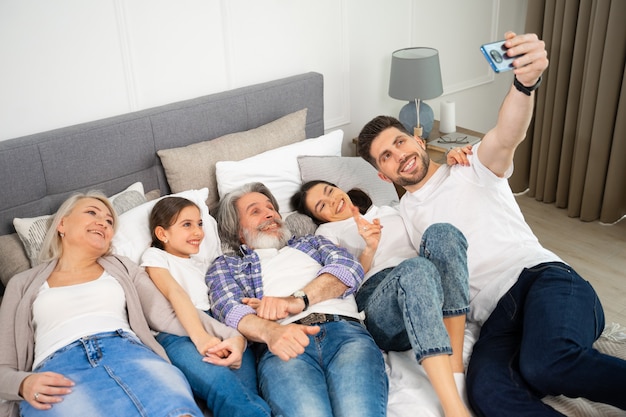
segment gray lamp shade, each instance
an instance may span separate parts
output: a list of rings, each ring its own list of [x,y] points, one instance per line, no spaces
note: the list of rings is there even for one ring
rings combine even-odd
[[[398,100],[430,99],[435,98],[443,94],[442,81],[440,67],[438,50],[432,48],[422,47],[416,47],[397,50],[392,53],[392,58],[389,89],[389,96]]]
[[[392,53],[392,58],[389,91],[391,97],[400,100],[407,100],[408,102],[401,110],[398,118],[408,132],[413,131],[415,136],[421,136],[424,140],[428,138],[434,122],[434,113],[431,107],[422,100],[435,98],[443,94],[443,90],[438,51],[432,48],[422,47],[416,47],[397,50]]]

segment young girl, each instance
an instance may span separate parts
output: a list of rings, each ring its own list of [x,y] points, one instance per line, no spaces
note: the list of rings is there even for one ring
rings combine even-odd
[[[181,337],[162,332],[157,335],[157,340],[165,349],[170,359],[186,376],[195,395],[205,400],[215,417],[226,416],[270,416],[269,406],[258,395],[254,354],[250,350],[244,352],[246,341],[239,333],[216,321],[216,326],[226,338],[222,341],[219,337],[207,333],[201,323],[198,310],[209,311],[208,289],[205,283],[205,274],[213,259],[205,259],[195,256],[204,237],[203,222],[200,210],[192,201],[178,197],[167,197],[157,202],[151,213],[149,222],[152,235],[152,246],[145,251],[142,257],[142,264],[155,284],[170,302],[189,336]]]

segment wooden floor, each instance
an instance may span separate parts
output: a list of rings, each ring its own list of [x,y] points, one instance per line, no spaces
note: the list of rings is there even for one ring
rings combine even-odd
[[[557,208],[552,204],[545,204],[525,195],[518,195],[517,199],[527,221],[543,245],[558,255],[594,286],[604,307],[607,325],[613,322],[626,326],[626,219],[614,225],[604,225],[597,222],[582,222],[577,219],[568,217],[565,210]]]

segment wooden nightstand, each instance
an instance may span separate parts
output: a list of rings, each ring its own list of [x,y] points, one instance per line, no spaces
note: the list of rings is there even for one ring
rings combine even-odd
[[[443,135],[439,131],[439,120],[434,120],[433,127],[429,135],[429,139],[427,141],[427,150],[430,157],[434,161],[442,164],[446,162],[445,153],[428,147],[428,143],[435,141]],[[457,126],[455,132],[483,138],[484,134],[479,132],[474,131]],[[465,146],[460,144],[457,146]]]

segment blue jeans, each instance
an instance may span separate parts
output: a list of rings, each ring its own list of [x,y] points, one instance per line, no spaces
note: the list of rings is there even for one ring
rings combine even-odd
[[[522,272],[517,282],[501,299],[481,330],[480,337],[474,346],[467,374],[468,398],[478,416],[559,416],[563,415],[540,401],[544,395],[562,395],[570,397],[581,397],[626,409],[626,361],[599,352],[591,347],[604,329],[604,314],[600,301],[592,287],[569,266],[559,262],[539,264]]]
[[[49,371],[60,373],[76,383],[70,394],[63,396],[63,402],[54,404],[50,410],[37,410],[25,401],[20,401],[20,412],[22,417],[84,417],[137,416],[146,417],[163,416],[172,417],[186,415],[202,417],[202,413],[197,406],[187,381],[180,371],[140,342],[134,335],[120,331],[97,334],[80,339],[57,351],[44,360],[34,371],[39,373]]]
[[[382,354],[363,325],[356,322],[341,321],[322,324],[320,332],[314,336],[309,336],[309,344],[302,355],[285,362],[267,350],[261,355],[258,368],[261,393],[269,403],[275,415],[307,417],[354,417],[385,416],[388,396],[388,382]]]
[[[204,400],[215,417],[238,416],[252,417],[257,416],[270,417],[270,410],[268,405],[258,394],[256,371],[256,359],[251,349],[245,350],[241,368],[236,370],[203,362],[202,357],[189,337],[182,337],[166,333],[159,333],[156,340],[163,346],[173,364],[181,370],[188,380],[195,395]]]
[[[418,363],[425,357],[452,353],[449,337],[442,318],[466,314],[469,310],[469,289],[466,250],[467,243],[462,233],[450,224],[438,223],[430,226],[423,235],[419,251],[419,257],[407,259],[395,267],[380,271],[369,278],[358,291],[356,298],[358,307],[366,313],[366,325],[379,347],[388,351],[404,351],[412,348]]]

